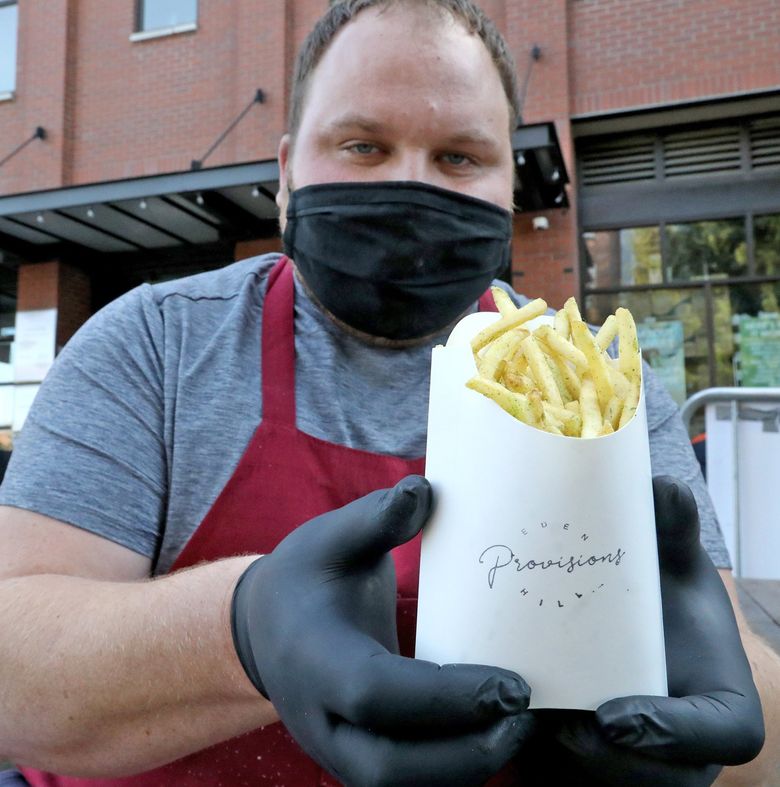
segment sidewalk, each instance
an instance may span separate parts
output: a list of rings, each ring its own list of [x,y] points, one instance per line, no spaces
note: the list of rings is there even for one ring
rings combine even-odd
[[[754,632],[766,640],[775,651],[780,655],[780,580],[738,579],[737,584],[741,605],[749,624]]]

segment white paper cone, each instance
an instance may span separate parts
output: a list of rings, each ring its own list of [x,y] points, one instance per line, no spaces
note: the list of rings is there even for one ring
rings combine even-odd
[[[497,314],[479,313],[463,318],[445,346],[433,350],[426,473],[433,486],[437,506],[422,539],[416,657],[440,663],[483,663],[512,669],[524,677],[532,689],[531,708],[594,708],[610,698],[635,694],[667,694],[661,603],[648,440],[644,395],[632,421],[612,435],[591,439],[561,437],[519,423],[487,397],[464,387],[476,371],[469,340]]]

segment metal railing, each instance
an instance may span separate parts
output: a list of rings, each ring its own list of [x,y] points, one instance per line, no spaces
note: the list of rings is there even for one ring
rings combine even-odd
[[[740,405],[745,402],[752,404],[780,404],[780,388],[736,387],[720,387],[705,389],[694,394],[683,404],[680,413],[687,431],[694,414],[701,408],[712,403],[729,403],[730,410],[732,446],[733,522],[734,526],[735,552],[734,557],[735,575],[739,577],[742,573],[741,549],[742,529],[740,514],[739,439],[739,422],[743,414]],[[763,420],[766,428],[771,424],[771,431],[780,430],[780,408],[774,411],[750,411],[750,420]]]

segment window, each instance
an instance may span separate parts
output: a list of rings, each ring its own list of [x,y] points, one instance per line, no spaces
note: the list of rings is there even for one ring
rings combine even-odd
[[[138,19],[137,30],[141,32],[174,28],[184,25],[193,25],[197,19],[197,0],[139,0],[138,7]]]
[[[16,1],[10,2],[6,0],[0,0],[0,94],[13,92],[16,87],[16,63],[18,16],[18,5]]]
[[[678,403],[704,387],[780,385],[780,111],[760,115],[669,126],[624,133],[582,134],[577,142],[584,310],[590,322],[598,325],[621,304],[634,312],[643,353]]]
[[[651,284],[660,283],[662,276],[659,226],[584,233],[586,251],[588,288],[616,285]]]

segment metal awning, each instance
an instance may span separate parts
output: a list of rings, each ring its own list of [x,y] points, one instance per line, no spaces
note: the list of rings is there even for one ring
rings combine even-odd
[[[565,186],[570,182],[563,157],[554,123],[547,122],[530,125],[522,125],[512,134],[512,145],[516,167],[515,207],[518,212],[565,208],[570,206]]]
[[[5,196],[0,196],[0,253],[5,260],[36,261],[57,258],[85,262],[107,254],[144,253],[273,236],[277,231],[277,208],[275,202],[279,173],[277,161],[265,161],[244,164]]]

